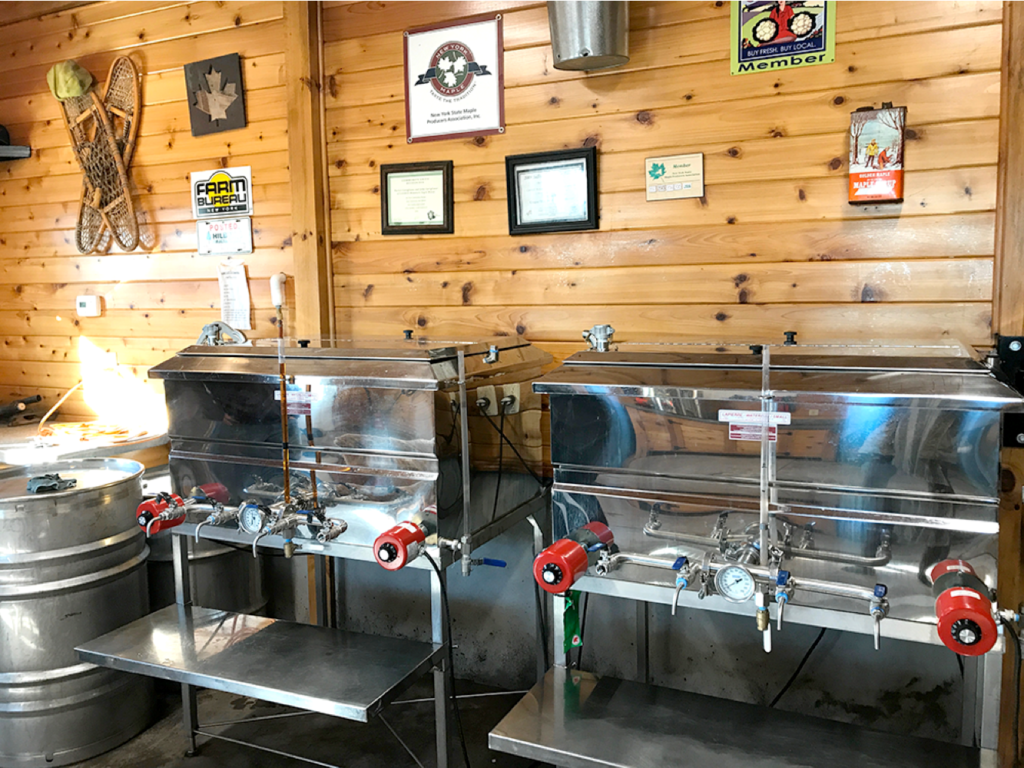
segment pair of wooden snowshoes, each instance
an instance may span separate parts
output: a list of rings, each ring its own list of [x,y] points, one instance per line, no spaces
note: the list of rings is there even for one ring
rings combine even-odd
[[[139,74],[134,64],[128,57],[119,57],[113,62],[109,71],[105,95],[101,99],[94,89],[61,102],[64,117],[71,139],[73,151],[84,174],[82,199],[76,230],[76,246],[83,255],[99,250],[104,244],[103,234],[107,231],[122,250],[131,251],[139,246],[139,227],[131,195],[128,173],[135,149],[141,110]]]

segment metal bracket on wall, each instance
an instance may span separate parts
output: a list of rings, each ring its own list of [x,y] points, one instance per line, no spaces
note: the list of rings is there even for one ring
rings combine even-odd
[[[996,373],[1019,392],[1024,393],[1024,336],[1007,336],[997,335],[997,358]]]
[[[1005,448],[1024,448],[1024,413],[1005,413],[1003,416],[1002,431],[1002,446]]]

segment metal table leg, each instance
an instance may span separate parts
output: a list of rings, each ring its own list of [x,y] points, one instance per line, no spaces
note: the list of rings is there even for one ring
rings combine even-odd
[[[537,646],[537,682],[542,681],[547,670],[547,659],[546,646],[548,639],[545,632],[545,611],[546,603],[544,591],[540,589],[539,585],[533,584],[534,590],[537,595],[536,604],[536,635],[538,639]],[[534,558],[540,555],[544,547],[544,538],[542,530],[534,516],[530,514],[527,518],[532,527],[533,533],[533,550]]]
[[[554,666],[565,668],[567,665],[567,655],[565,652],[565,631],[564,627],[565,597],[558,595],[554,595],[552,603],[553,607],[552,614],[553,654]]]
[[[332,602],[333,587],[332,568],[331,558],[321,555],[314,555],[315,598],[316,602],[315,610],[318,625],[332,628],[336,627]]]
[[[172,551],[175,585],[176,603],[180,609],[191,607],[192,603],[188,550],[188,536],[172,534]],[[196,733],[198,726],[196,687],[188,684],[181,684],[183,723],[188,739],[187,756],[192,756],[197,752]],[[181,616],[182,620],[187,620],[183,610]]]
[[[649,625],[649,615],[647,602],[637,600],[636,605],[636,666],[637,672],[636,677],[637,681],[645,684],[650,682],[649,665],[649,639],[648,635]]]
[[[449,710],[451,702],[451,679],[447,671],[448,662],[445,656],[434,669],[435,724],[438,768],[447,768],[450,764],[449,725]],[[443,613],[442,579],[446,579],[445,571],[441,571],[441,576],[431,569],[430,574],[431,615],[432,643],[446,645],[451,641]]]
[[[976,699],[976,716],[978,735],[978,746],[983,750],[996,750],[998,743],[1000,701],[1002,682],[1001,674],[1002,658],[999,654],[988,653],[977,658]],[[1008,642],[1006,652],[1011,654],[1015,651],[1013,644]]]

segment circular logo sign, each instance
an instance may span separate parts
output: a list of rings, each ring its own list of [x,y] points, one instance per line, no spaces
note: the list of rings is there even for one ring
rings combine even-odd
[[[469,65],[475,61],[471,50],[463,43],[452,41],[440,46],[431,57],[430,66],[433,70],[434,74],[430,82],[435,91],[443,96],[450,97],[458,95],[466,91],[473,82],[474,76]]]

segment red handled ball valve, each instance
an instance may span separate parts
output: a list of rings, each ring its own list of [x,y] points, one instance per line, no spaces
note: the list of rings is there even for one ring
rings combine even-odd
[[[373,545],[374,558],[385,569],[394,571],[402,568],[421,554],[426,536],[426,532],[422,526],[410,521],[405,521],[394,526],[378,536]]]
[[[142,502],[137,509],[136,514],[138,525],[146,530],[148,536],[176,526],[185,521],[185,504],[181,497],[174,494],[159,493],[156,497]]]
[[[614,542],[612,531],[601,522],[591,522],[576,530],[567,537],[558,540],[544,550],[535,560],[533,570],[535,579],[543,589],[553,594],[560,594],[569,590],[575,581],[586,573],[587,569],[596,562],[601,550],[611,546]]]
[[[977,656],[987,653],[994,645],[998,635],[994,609],[988,588],[968,562],[961,560],[944,560],[928,569],[927,576],[933,585],[939,637],[946,646],[958,654],[966,656]]]

